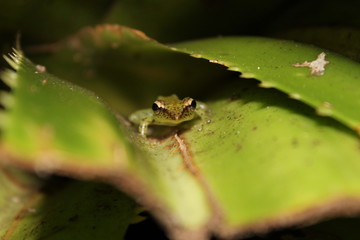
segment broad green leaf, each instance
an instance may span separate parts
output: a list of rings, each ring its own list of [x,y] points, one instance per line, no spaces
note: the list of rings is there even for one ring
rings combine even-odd
[[[35,66],[20,53],[16,51],[9,62],[18,71],[6,70],[1,77],[12,87],[12,93],[2,92],[2,104],[6,106],[6,110],[1,113],[1,161],[20,167],[29,169],[41,174],[59,173],[88,179],[111,174],[110,170],[119,166],[118,158],[126,159],[127,154],[126,145],[120,134],[119,124],[111,113],[99,99],[88,92],[73,85],[64,82],[45,72],[42,66]],[[1,199],[2,217],[1,215],[2,228],[0,232],[2,239],[37,239],[47,235],[54,235],[61,239],[65,236],[85,236],[90,234],[91,224],[97,224],[96,231],[92,230],[94,240],[96,235],[111,234],[123,235],[133,215],[132,202],[119,193],[94,196],[89,200],[89,190],[94,191],[93,187],[88,188],[86,184],[81,186],[69,186],[66,191],[59,186],[54,186],[56,194],[49,194],[43,193],[38,184],[33,187],[25,185],[19,187],[21,178],[19,174],[11,176],[3,170],[0,175],[2,180]],[[113,204],[113,210],[117,207],[119,211],[106,215],[103,210],[103,219],[96,223],[96,216],[100,217],[99,212],[94,214],[98,209],[98,205],[115,199],[120,200],[119,205]],[[100,186],[96,188],[107,192],[106,188]],[[70,219],[74,216],[78,216],[72,224]],[[74,202],[69,202],[66,198],[71,198]],[[90,131],[98,128],[102,131]],[[80,203],[82,207],[75,206]],[[9,183],[5,182],[9,178]]]
[[[138,152],[142,158],[134,162],[137,176],[138,174],[148,183],[146,191],[150,191],[151,197],[159,198],[169,212],[165,215],[157,209],[157,203],[153,202],[145,206],[150,209],[155,216],[160,217],[160,220],[167,225],[170,236],[177,237],[182,235],[187,236],[191,239],[201,239],[208,234],[208,225],[212,215],[212,210],[202,183],[187,167],[177,141],[174,137],[170,137],[161,141],[153,140],[144,141],[137,133],[133,143],[137,146]]]
[[[62,81],[47,73],[42,66],[35,66],[20,53],[16,52],[9,61],[17,71],[8,70],[3,73],[3,78],[13,89],[13,93],[2,93],[2,103],[8,109],[2,115],[2,151],[15,159],[22,159],[23,163],[35,163],[39,171],[51,171],[75,162],[79,165],[94,171],[100,167],[106,168],[109,164],[113,165],[115,159],[126,159],[130,153],[118,122],[115,117],[103,103],[94,95],[74,85]],[[116,166],[126,162],[115,161]],[[70,172],[76,172],[77,169],[71,169]]]
[[[225,92],[207,103],[213,114],[210,118],[211,122],[186,132],[180,136],[186,142],[189,162],[191,160],[198,170],[198,174],[205,180],[217,216],[222,220],[214,227],[214,231],[226,236],[241,232],[263,231],[275,227],[290,225],[341,214],[354,214],[358,211],[348,206],[359,206],[360,186],[360,156],[358,136],[349,129],[332,119],[314,116],[310,107],[289,98],[278,90],[258,88],[254,82],[243,82],[224,88]]]
[[[182,43],[174,45],[179,51],[186,52],[196,57],[200,57],[227,66],[231,70],[241,72],[242,76],[246,78],[255,78],[261,81],[263,87],[274,87],[289,94],[290,97],[300,100],[314,107],[319,114],[330,116],[342,122],[358,132],[360,128],[360,111],[355,111],[360,105],[360,71],[359,64],[329,51],[326,51],[326,60],[330,62],[325,67],[325,73],[319,76],[311,75],[311,71],[306,67],[302,68],[293,66],[294,64],[314,61],[323,50],[318,48],[289,41],[252,37],[223,37]]]

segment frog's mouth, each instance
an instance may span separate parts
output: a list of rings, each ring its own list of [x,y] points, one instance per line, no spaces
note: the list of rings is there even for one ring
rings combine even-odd
[[[183,122],[189,121],[192,119],[181,119],[180,117],[176,119],[172,118],[173,119],[168,119],[161,121],[157,121],[152,124],[154,125],[158,125],[171,126],[175,126],[181,124]]]
[[[177,115],[176,117],[175,115],[175,120],[179,120],[181,116],[182,115]]]
[[[176,132],[183,131],[191,128],[192,124],[196,124],[196,121],[192,121],[194,120],[198,120],[200,116],[196,116],[190,119],[182,119],[182,117],[179,117],[178,120],[167,119],[162,122],[157,121],[151,124],[150,127],[151,130],[149,136],[153,137],[154,138],[164,138],[168,137],[172,135]]]

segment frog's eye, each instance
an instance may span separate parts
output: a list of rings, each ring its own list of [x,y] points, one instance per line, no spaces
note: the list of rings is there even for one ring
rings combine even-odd
[[[196,107],[196,101],[194,100],[192,100],[190,105],[194,110]]]
[[[155,101],[152,106],[152,110],[155,111],[162,110],[160,109],[165,109],[165,106],[163,102],[161,101]]]
[[[155,111],[159,110],[160,109],[160,105],[159,107],[157,103],[153,103],[152,106],[152,110]]]
[[[195,109],[197,104],[195,100],[191,98],[186,98],[183,100],[183,104],[185,108],[188,108]]]

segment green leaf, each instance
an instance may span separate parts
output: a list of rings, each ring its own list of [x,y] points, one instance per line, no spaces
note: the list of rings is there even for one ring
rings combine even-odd
[[[360,155],[358,139],[356,134],[332,119],[314,116],[310,108],[299,102],[287,99],[287,96],[275,90],[258,88],[254,82],[242,83],[225,87],[226,91],[209,103],[212,114],[210,123],[203,125],[201,129],[194,129],[181,136],[186,142],[190,158],[199,170],[199,174],[206,182],[217,211],[217,216],[221,216],[222,221],[216,225],[216,231],[226,236],[241,232],[256,231],[260,232],[270,228],[288,225],[339,214],[357,213],[348,209],[347,204],[354,204],[358,206],[359,187]]]
[[[303,68],[295,67],[294,64],[314,61],[323,50],[318,48],[289,41],[251,37],[226,37],[220,38],[201,40],[177,44],[173,45],[180,51],[185,52],[197,57],[204,58],[216,63],[229,67],[230,70],[241,72],[243,78],[255,78],[261,81],[263,87],[274,87],[289,94],[290,97],[300,100],[314,107],[320,115],[324,115],[331,116],[336,119],[355,130],[359,132],[360,122],[360,112],[354,110],[360,106],[360,83],[358,79],[360,76],[360,71],[359,64],[329,51],[326,51],[326,60],[330,62],[325,67],[324,75],[318,76],[311,75],[309,68]]]
[[[9,61],[17,71],[8,70],[3,73],[3,79],[13,87],[13,94],[3,93],[3,104],[10,110],[3,113],[2,150],[7,153],[13,158],[21,158],[24,163],[37,163],[40,171],[53,170],[74,162],[94,170],[100,167],[105,167],[114,161],[114,157],[125,158],[129,153],[126,149],[126,143],[117,122],[116,118],[96,96],[74,85],[64,82],[45,72],[44,67],[34,65],[19,52],[15,52]]]
[[[1,114],[1,149],[2,161],[14,165],[32,170],[40,174],[48,174],[57,173],[88,179],[111,174],[110,170],[122,163],[115,163],[118,158],[126,161],[126,157],[129,153],[115,117],[97,97],[78,87],[60,80],[45,72],[45,68],[39,65],[35,66],[23,56],[21,52],[16,51],[8,62],[18,71],[6,70],[1,77],[12,87],[12,93],[2,93],[2,104],[6,106],[6,110]],[[1,217],[2,227],[0,234],[4,239],[38,239],[42,237],[53,236],[63,239],[75,236],[80,238],[90,236],[94,239],[103,238],[104,234],[123,236],[133,216],[133,207],[134,203],[120,193],[98,184],[71,184],[65,187],[50,185],[55,191],[50,193],[41,191],[39,182],[35,187],[27,186],[21,186],[19,182],[23,177],[18,174],[7,174],[4,169],[0,175],[2,184],[0,205],[4,210]],[[99,211],[100,206],[105,204],[113,206]],[[102,131],[89,131],[97,128]],[[97,191],[101,192],[97,197]]]

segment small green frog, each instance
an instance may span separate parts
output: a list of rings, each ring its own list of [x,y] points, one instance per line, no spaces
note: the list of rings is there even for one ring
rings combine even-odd
[[[183,122],[192,120],[197,117],[203,118],[206,114],[207,106],[203,103],[198,102],[191,98],[187,97],[181,100],[174,93],[173,95],[166,97],[162,96],[158,97],[156,101],[152,105],[152,109],[145,109],[137,111],[129,116],[129,120],[134,123],[139,124],[139,131],[142,136],[146,137],[147,133],[148,125],[158,125],[175,126]]]

